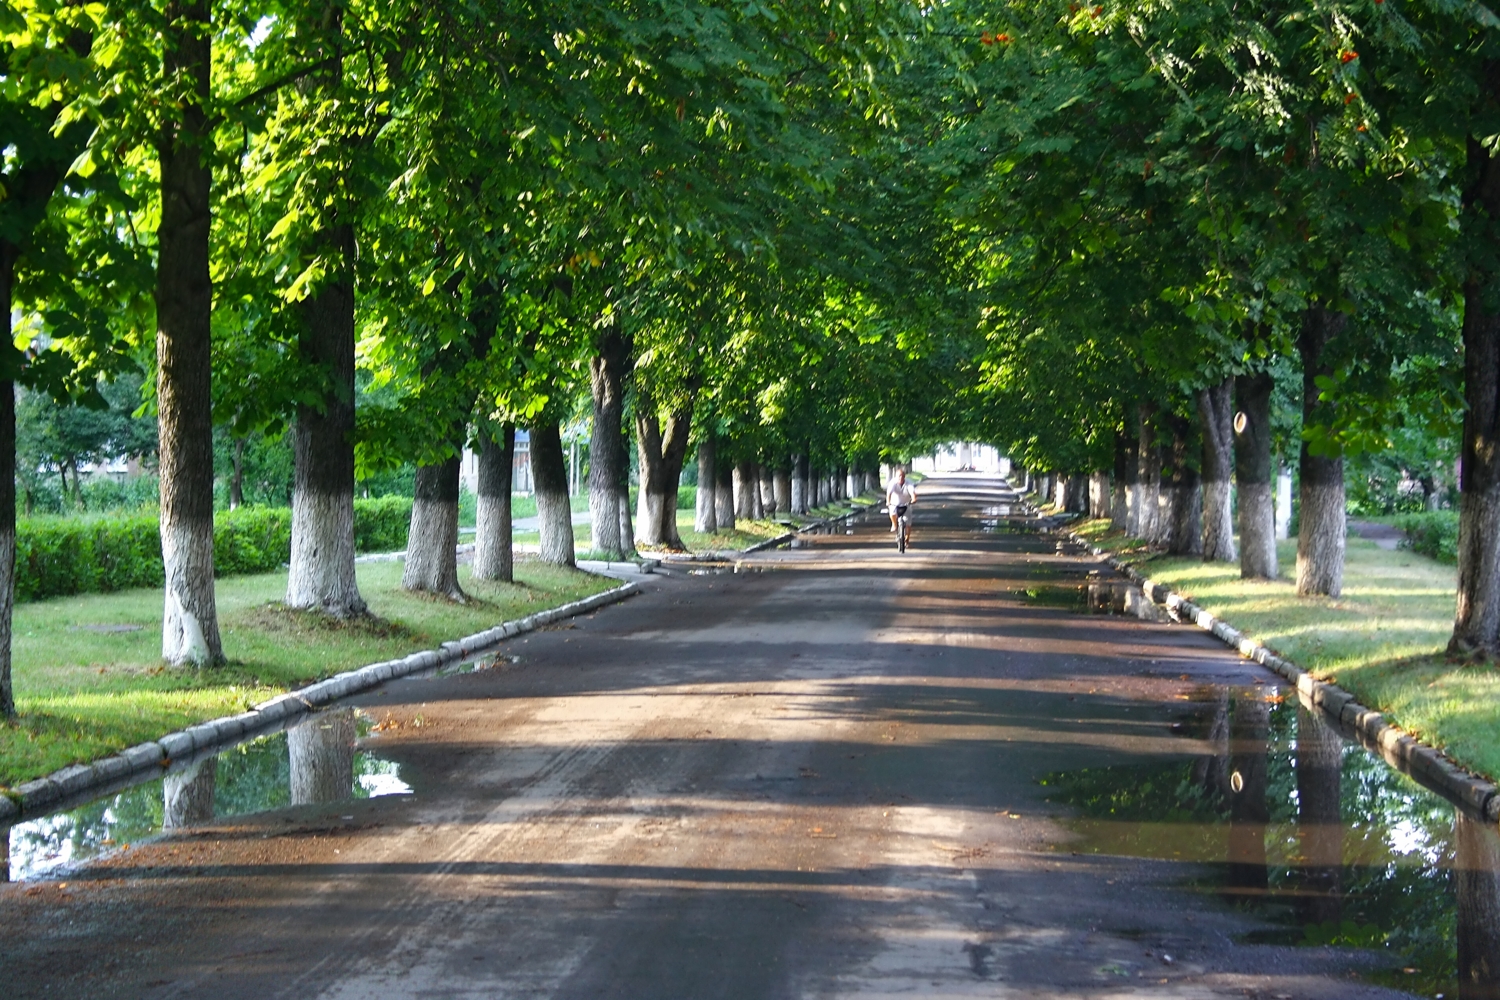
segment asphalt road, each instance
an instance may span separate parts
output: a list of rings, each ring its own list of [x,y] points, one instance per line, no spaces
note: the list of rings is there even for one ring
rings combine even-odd
[[[1193,629],[1088,615],[1026,600],[1017,590],[1088,568],[1043,537],[995,530],[1010,497],[994,482],[971,478],[926,484],[911,553],[898,556],[883,518],[748,561],[740,572],[648,577],[641,597],[511,643],[502,667],[442,678],[396,682],[357,701],[372,718],[391,722],[364,744],[399,764],[415,795],[288,809],[163,836],[56,880],[0,888],[0,963],[5,997],[430,998],[988,997],[1003,996],[1337,997],[1396,996],[1353,977],[1370,960],[1356,952],[1240,943],[1257,918],[1203,889],[1191,866],[1074,851],[1068,807],[1047,802],[1037,779],[1050,772],[1192,753],[1192,741],[1172,731],[1185,699],[1209,685],[1275,685],[1276,679]]]

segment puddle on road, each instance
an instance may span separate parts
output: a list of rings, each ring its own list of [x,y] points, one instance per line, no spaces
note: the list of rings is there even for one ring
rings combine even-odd
[[[395,763],[356,747],[356,742],[369,728],[351,709],[334,709],[312,715],[291,729],[255,738],[83,806],[15,824],[8,831],[8,878],[17,881],[46,875],[166,830],[295,805],[411,793]]]
[[[1243,939],[1248,943],[1368,948],[1386,956],[1377,979],[1385,985],[1431,997],[1500,997],[1500,881],[1500,831],[1457,811],[1454,806],[1340,735],[1325,715],[1261,691],[1207,691],[1173,730],[1208,745],[1194,759],[1053,773],[1043,780],[1051,801],[1076,807],[1081,815],[1068,823],[1081,840],[1057,849],[1191,863],[1193,884],[1262,919],[1266,925]]]

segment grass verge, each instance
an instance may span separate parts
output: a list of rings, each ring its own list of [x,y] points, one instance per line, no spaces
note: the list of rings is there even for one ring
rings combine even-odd
[[[465,606],[400,590],[400,562],[359,563],[357,570],[361,592],[376,618],[352,623],[283,608],[286,572],[221,579],[217,584],[216,599],[228,665],[212,669],[167,669],[160,662],[162,594],[155,588],[61,598],[16,606],[12,660],[20,718],[0,728],[0,785],[13,785],[72,763],[87,761],[197,722],[242,710],[273,695],[353,667],[400,656],[610,588],[614,581],[536,562],[518,562],[515,585],[472,580],[467,566],[460,566],[460,581],[472,600]]]
[[[1138,541],[1111,530],[1107,521],[1091,521],[1074,526],[1080,535],[1130,561],[1137,568],[1324,681],[1335,682],[1409,732],[1491,778],[1500,777],[1500,670],[1450,662],[1442,654],[1452,630],[1456,593],[1456,570],[1407,550],[1385,550],[1364,539],[1349,537],[1341,598],[1297,598],[1294,585],[1295,541],[1281,542],[1277,548],[1282,573],[1278,581],[1243,581],[1235,565],[1149,553]]]

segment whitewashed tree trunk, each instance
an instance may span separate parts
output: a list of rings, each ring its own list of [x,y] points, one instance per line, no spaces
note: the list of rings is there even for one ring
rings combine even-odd
[[[217,758],[209,755],[183,770],[167,774],[163,780],[163,830],[172,830],[212,821],[214,814]]]
[[[1203,529],[1201,547],[1204,561],[1235,562],[1238,558],[1235,544],[1231,494],[1234,453],[1233,429],[1234,415],[1234,378],[1227,377],[1218,384],[1199,391],[1197,400],[1203,439]]]
[[[762,463],[757,466],[759,481],[759,493],[761,513],[761,518],[771,518],[777,511],[772,471],[770,467]]]
[[[773,485],[775,510],[783,517],[792,511],[791,489],[792,482],[790,470],[785,466],[776,466],[773,475]]]
[[[793,514],[800,515],[807,514],[809,507],[809,486],[807,470],[807,460],[805,455],[793,455],[792,475],[790,485],[791,509]]]
[[[574,566],[576,557],[567,471],[558,423],[554,421],[545,421],[530,428],[530,454],[540,531],[539,556],[542,561],[564,566]]]
[[[1299,470],[1299,530],[1297,552],[1297,593],[1302,596],[1324,595],[1337,598],[1341,593],[1346,534],[1343,458],[1314,455],[1305,440],[1301,447]],[[1324,418],[1315,379],[1330,373],[1325,361],[1326,349],[1334,337],[1341,333],[1347,321],[1346,316],[1315,302],[1304,313],[1297,346],[1302,357],[1304,378],[1304,427],[1311,427]]]
[[[760,492],[761,478],[761,470],[758,463],[751,463],[749,470],[749,478],[747,484],[748,497],[752,519],[758,521],[764,519],[764,509]]]
[[[638,388],[636,411],[637,444],[640,472],[640,497],[636,527],[643,544],[663,546],[679,550],[683,547],[676,523],[676,506],[681,472],[688,446],[692,413],[691,400],[670,413],[663,421],[649,395]]]
[[[627,375],[629,371],[630,349],[617,321],[602,327],[595,338],[595,355],[590,361],[590,387],[593,405],[593,423],[590,446],[590,468],[588,480],[592,549],[600,559],[621,560],[630,553],[620,535],[621,518],[618,507],[621,486],[628,481],[628,461],[623,424]]]
[[[1275,379],[1267,372],[1239,376],[1236,380],[1238,410],[1234,426],[1235,471],[1238,494],[1238,520],[1240,535],[1240,568],[1242,578],[1276,579],[1279,571],[1277,548],[1276,513],[1271,484],[1272,449],[1271,402]]]
[[[697,459],[698,481],[695,509],[695,531],[702,533],[713,533],[717,531],[715,445],[712,437],[706,437],[698,444]]]
[[[725,461],[719,461],[716,467],[716,475],[715,498],[717,531],[726,532],[736,530],[734,476],[732,463]]]
[[[628,486],[628,485],[620,491],[618,505],[620,538],[625,551],[629,553],[635,552],[636,548]]]
[[[477,474],[477,511],[475,548],[472,572],[476,578],[504,582],[513,582],[514,557],[513,552],[512,489],[515,427],[508,424],[499,430],[498,440],[487,430],[481,429]]]
[[[438,464],[419,466],[416,471],[415,492],[402,583],[403,589],[436,594],[459,602],[467,599],[460,587],[457,574],[458,507],[460,479],[460,458],[456,455]]]
[[[291,800],[293,804],[311,804],[336,802],[351,798],[354,782],[353,768],[357,733],[353,712],[349,709],[336,709],[317,713],[288,731]]]

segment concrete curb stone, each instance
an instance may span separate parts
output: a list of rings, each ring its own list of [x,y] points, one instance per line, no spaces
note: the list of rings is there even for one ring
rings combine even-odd
[[[1491,822],[1500,821],[1500,786],[1469,771],[1437,748],[1424,744],[1385,720],[1384,715],[1357,703],[1352,694],[1336,685],[1319,680],[1166,587],[1148,579],[1128,563],[1069,530],[1067,536],[1136,584],[1155,602],[1166,606],[1170,618],[1204,629],[1244,656],[1272,670],[1293,685],[1304,699],[1354,732],[1366,748],[1378,753],[1399,770],[1409,774],[1479,817]]]
[[[386,682],[456,662],[514,636],[552,622],[621,601],[640,592],[638,584],[630,581],[604,592],[442,644],[438,650],[428,650],[350,670],[262,702],[246,712],[205,721],[87,764],[75,764],[0,793],[0,827],[52,807],[63,800],[84,799],[133,775],[164,768],[199,751],[230,744],[250,733],[275,725]]]

